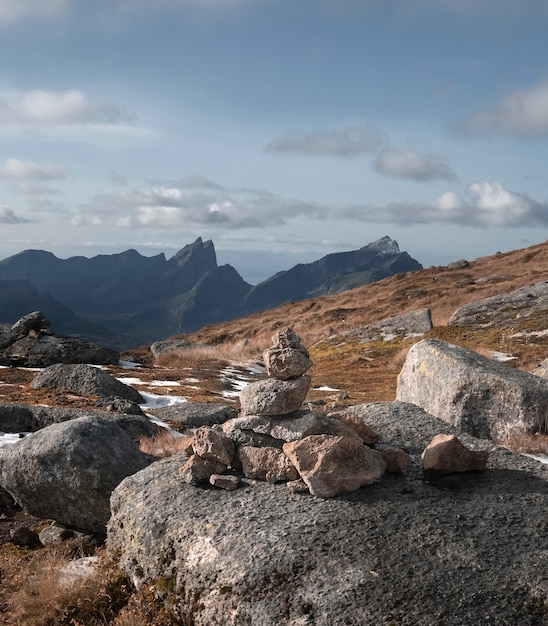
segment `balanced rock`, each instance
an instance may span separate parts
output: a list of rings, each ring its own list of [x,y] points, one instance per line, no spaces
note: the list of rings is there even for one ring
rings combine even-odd
[[[310,387],[311,379],[307,374],[287,381],[270,378],[251,383],[244,387],[240,394],[240,402],[243,415],[286,415],[299,409]]]
[[[354,491],[365,485],[371,484],[380,478],[384,472],[386,465],[382,458],[380,453],[364,445],[354,438],[338,437],[327,435],[312,435],[299,441],[284,444],[283,450],[295,467],[313,495],[323,498],[330,498],[340,494]]]
[[[279,330],[278,333],[272,337],[273,346],[263,352],[263,358],[268,376],[282,380],[286,380],[299,377],[306,373],[312,365],[307,349],[302,345],[300,337],[291,329]]]
[[[477,470],[485,470],[488,457],[488,450],[471,450],[464,446],[455,435],[440,434],[433,438],[421,455],[424,470],[444,474]]]
[[[204,459],[209,459],[223,464],[226,466],[230,466],[235,453],[235,449],[234,442],[223,434],[207,427],[201,427],[194,432],[193,447],[195,453]]]

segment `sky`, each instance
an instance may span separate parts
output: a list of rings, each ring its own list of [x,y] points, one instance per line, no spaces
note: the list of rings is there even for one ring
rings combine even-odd
[[[388,234],[425,267],[529,246],[548,239],[548,2],[539,0],[171,0],[0,0],[0,260],[26,249],[46,249],[61,258],[118,253],[133,247],[147,257],[163,252],[168,258],[198,237],[214,240],[219,264],[230,263],[252,284],[277,272],[331,253],[356,249]]]

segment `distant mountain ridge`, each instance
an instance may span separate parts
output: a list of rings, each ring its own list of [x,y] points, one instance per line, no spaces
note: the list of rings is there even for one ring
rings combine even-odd
[[[48,251],[27,250],[0,261],[0,322],[11,322],[33,309],[41,309],[51,320],[58,333],[82,336],[118,347],[133,347],[146,344],[178,333],[191,332],[205,325],[224,322],[262,310],[311,297],[333,294],[376,281],[398,273],[422,269],[422,265],[399,248],[397,242],[386,236],[355,251],[331,254],[311,263],[299,264],[288,270],[280,272],[255,286],[248,284],[231,265],[218,266],[213,242],[199,238],[167,260],[163,253],[149,258],[132,249],[116,254],[60,259]]]

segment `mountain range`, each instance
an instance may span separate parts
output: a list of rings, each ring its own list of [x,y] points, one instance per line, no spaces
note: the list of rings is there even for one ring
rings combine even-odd
[[[0,261],[0,322],[12,322],[33,310],[42,310],[59,334],[78,336],[119,348],[127,348],[146,344],[175,334],[195,331],[203,326],[227,321],[289,302],[338,293],[397,274],[422,269],[422,265],[400,249],[396,241],[386,236],[355,251],[334,253],[308,264],[299,264],[286,271],[281,271],[255,286],[248,284],[230,264],[218,266],[213,241],[198,239],[167,259],[163,253],[152,257],[146,257],[132,249],[118,254],[60,259],[50,252],[39,250],[27,250]]]

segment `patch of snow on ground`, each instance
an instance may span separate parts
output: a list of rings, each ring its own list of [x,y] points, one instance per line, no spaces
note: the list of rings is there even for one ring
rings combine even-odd
[[[496,360],[499,361],[503,362],[511,360],[516,359],[516,357],[500,352],[496,351],[491,351],[491,357]]]
[[[119,366],[125,369],[131,369],[140,368],[141,364],[129,361],[120,360],[119,362]]]
[[[31,433],[5,433],[0,430],[0,449],[10,446],[18,441],[26,435]]]
[[[150,408],[156,408],[181,404],[188,402],[188,399],[182,396],[172,395],[168,394],[162,395],[155,394],[148,392],[140,391],[141,396],[145,399],[145,403],[140,404],[141,408],[145,409]]]
[[[148,384],[151,386],[161,387],[165,387],[180,386],[180,382],[176,381],[171,381],[167,380],[163,381],[155,380],[156,381],[152,381]]]
[[[126,385],[142,385],[149,384],[145,382],[138,378],[132,377],[120,377],[116,379]]]
[[[225,390],[221,393],[223,397],[228,398],[238,397],[243,388],[255,379],[255,374],[264,374],[265,370],[264,366],[256,362],[251,365],[244,366],[251,376],[251,377],[242,373],[241,369],[237,369],[236,367],[227,367],[220,371],[222,383],[226,383],[231,386],[231,390]]]
[[[198,383],[201,381],[198,379],[193,377],[189,377],[184,380],[185,383]]]
[[[524,452],[524,456],[526,456],[530,458],[532,458],[542,463],[547,464],[548,464],[548,455],[534,454],[525,454]]]
[[[334,392],[341,391],[338,389],[332,388],[328,386],[323,386],[319,387],[314,387],[313,390],[318,391],[327,391]]]

